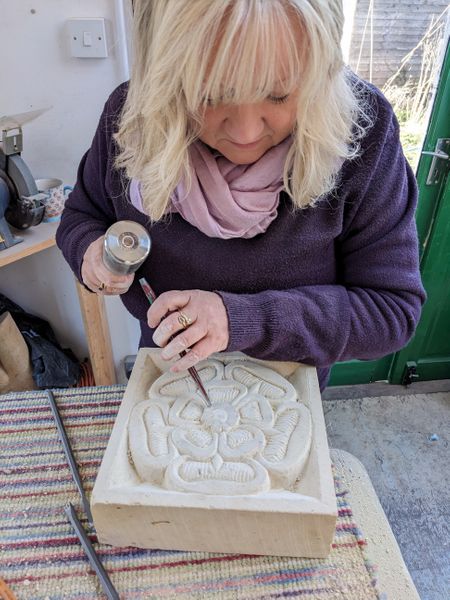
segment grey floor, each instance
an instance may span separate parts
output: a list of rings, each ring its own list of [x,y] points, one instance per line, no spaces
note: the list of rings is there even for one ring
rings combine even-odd
[[[368,472],[401,550],[406,563],[422,600],[450,600],[450,468],[449,451],[450,429],[450,391],[414,394],[399,389],[399,395],[367,396],[372,393],[369,386],[353,386],[339,391],[332,388],[325,391],[323,404],[330,446],[348,451],[361,461]],[[392,392],[393,387],[383,390],[383,394]]]

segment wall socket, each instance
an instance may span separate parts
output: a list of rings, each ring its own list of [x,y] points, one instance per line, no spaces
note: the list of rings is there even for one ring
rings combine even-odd
[[[89,58],[104,58],[108,57],[108,53],[106,41],[106,36],[105,19],[101,18],[75,18],[68,20],[68,29],[70,41],[70,52],[72,57]]]

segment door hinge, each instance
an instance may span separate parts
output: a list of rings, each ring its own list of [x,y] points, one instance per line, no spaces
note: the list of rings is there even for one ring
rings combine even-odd
[[[417,372],[417,363],[413,361],[406,362],[404,373],[402,377],[402,382],[401,380],[402,385],[409,385],[418,380],[420,375]]]
[[[450,168],[450,138],[437,138],[436,145],[434,151],[422,151],[421,155],[429,155],[433,157],[428,174],[426,182],[426,185],[437,185],[446,174]]]

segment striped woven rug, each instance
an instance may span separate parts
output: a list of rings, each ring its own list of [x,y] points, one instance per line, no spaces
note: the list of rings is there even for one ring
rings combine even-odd
[[[92,600],[104,598],[101,588],[65,515],[63,507],[69,501],[79,508],[79,497],[66,462],[46,395],[42,392],[23,392],[0,395],[0,575],[17,595],[18,600]],[[327,559],[306,559],[259,556],[212,554],[195,552],[117,548],[98,544],[95,536],[91,536],[94,546],[122,599],[170,598],[191,599],[209,598],[234,599],[268,599],[285,598],[367,600],[378,597],[374,583],[373,572],[364,555],[365,542],[352,517],[351,508],[336,473],[335,480],[339,513],[332,551]],[[55,396],[76,456],[85,489],[90,495],[124,390],[123,385],[58,391]]]

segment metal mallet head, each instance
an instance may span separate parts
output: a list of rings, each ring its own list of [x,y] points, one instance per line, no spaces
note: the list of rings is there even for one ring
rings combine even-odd
[[[132,221],[125,220],[116,222],[106,231],[104,240],[103,251],[103,261],[106,267],[112,272],[119,275],[134,273],[142,264],[148,256],[151,248],[151,240],[150,236],[144,227],[137,223]]]

